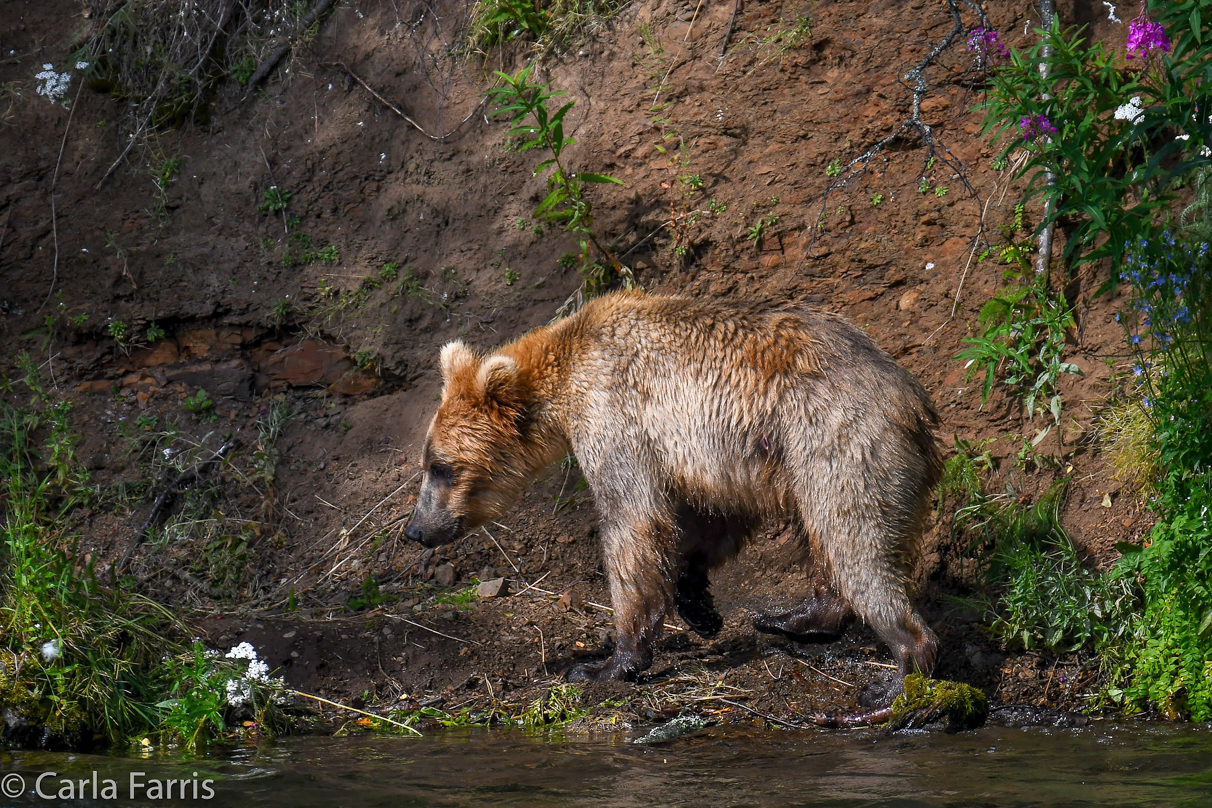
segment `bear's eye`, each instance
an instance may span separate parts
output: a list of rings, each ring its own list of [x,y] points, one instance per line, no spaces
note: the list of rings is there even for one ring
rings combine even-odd
[[[449,482],[454,478],[454,469],[449,465],[435,461],[430,464],[428,471],[429,475],[439,481]]]

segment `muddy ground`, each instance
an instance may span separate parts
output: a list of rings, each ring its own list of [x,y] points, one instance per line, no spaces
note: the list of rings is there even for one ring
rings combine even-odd
[[[438,394],[437,348],[458,336],[485,350],[545,322],[578,289],[580,277],[556,263],[572,240],[531,216],[546,190],[533,152],[507,152],[505,121],[484,116],[490,69],[522,67],[523,46],[467,60],[448,57],[469,9],[459,3],[343,1],[247,105],[230,82],[210,104],[208,121],[159,132],[101,181],[124,147],[124,101],[84,88],[71,111],[36,94],[34,76],[46,62],[61,65],[94,24],[73,0],[9,0],[0,11],[0,370],[12,375],[18,354],[30,353],[57,396],[72,403],[80,454],[99,493],[91,510],[77,516],[81,545],[102,571],[130,552],[127,572],[216,648],[250,641],[292,687],[356,705],[522,703],[547,687],[570,660],[598,654],[612,632],[598,550],[592,501],[575,467],[552,469],[502,522],[433,553],[408,542],[400,532],[416,494],[420,443]],[[978,226],[998,246],[1021,189],[991,164],[998,151],[980,136],[981,77],[962,36],[928,69],[923,115],[938,141],[937,161],[915,134],[891,144],[866,173],[822,200],[833,159],[844,165],[906,121],[913,98],[897,79],[950,31],[951,17],[940,1],[741,3],[725,57],[720,57],[734,4],[638,0],[584,42],[545,62],[540,75],[570,98],[571,164],[625,181],[592,189],[597,227],[651,291],[718,298],[791,300],[843,314],[919,377],[941,407],[943,444],[985,441],[996,465],[990,488],[1029,500],[1062,476],[1072,476],[1062,521],[1093,567],[1113,562],[1116,542],[1140,540],[1150,519],[1112,476],[1091,430],[1127,359],[1113,295],[1094,299],[1098,269],[1085,269],[1068,292],[1080,305],[1068,357],[1085,375],[1065,377],[1063,446],[1051,435],[1037,448],[1060,464],[1019,462],[1022,446],[1044,426],[998,390],[983,408],[978,385],[954,358],[1002,276],[996,260],[972,261]],[[864,628],[829,646],[804,646],[756,634],[747,625],[753,609],[795,601],[807,588],[774,529],[713,581],[726,629],[713,643],[671,626],[642,685],[593,688],[592,696],[637,696],[654,719],[664,692],[729,692],[774,715],[850,706],[860,685],[889,675],[887,650]],[[938,675],[981,686],[996,702],[1080,709],[1098,674],[1092,660],[1007,652],[985,635],[970,561],[950,537],[946,508],[931,525],[921,583],[924,611],[944,642]],[[202,461],[234,435],[233,453],[175,501],[164,524],[131,551],[156,497],[181,468]],[[986,3],[991,21],[1010,45],[1028,42],[1032,3]],[[1063,22],[1093,22],[1096,37],[1123,38],[1098,2],[1061,3]],[[505,578],[512,595],[481,600],[471,595],[472,581]],[[172,156],[181,168],[161,195],[149,169]],[[334,260],[291,261],[301,232]],[[271,185],[291,192],[286,213],[258,210]],[[799,14],[811,19],[811,36],[782,50]],[[415,121],[424,133],[371,96],[354,74]],[[184,407],[202,388],[214,405],[198,414]],[[656,148],[679,142],[686,144],[682,166]],[[257,424],[290,412],[276,438]],[[144,335],[153,322],[166,334],[152,343]],[[128,330],[121,344],[110,327],[119,320]],[[749,229],[774,214],[755,241]]]

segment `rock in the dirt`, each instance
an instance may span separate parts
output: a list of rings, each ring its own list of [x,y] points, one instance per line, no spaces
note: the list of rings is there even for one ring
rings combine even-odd
[[[707,726],[710,722],[705,718],[695,715],[689,715],[675,718],[664,724],[654,728],[645,735],[634,740],[634,744],[656,744],[667,743],[697,731]]]
[[[502,597],[508,594],[508,589],[506,579],[504,577],[483,581],[477,586],[477,594],[480,599],[488,599]]]
[[[441,585],[445,587],[453,586],[457,576],[453,565],[447,563],[438,566],[434,571],[434,580]]]

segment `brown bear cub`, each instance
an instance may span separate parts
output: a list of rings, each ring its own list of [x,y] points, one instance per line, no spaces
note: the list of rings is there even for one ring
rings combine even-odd
[[[710,596],[708,571],[736,554],[747,537],[769,520],[789,521],[797,531],[799,551],[815,572],[815,595],[787,613],[758,616],[755,627],[805,640],[835,640],[858,616],[871,625],[897,658],[901,674],[932,671],[939,643],[910,600],[906,582],[942,463],[933,432],[938,415],[921,385],[859,330],[837,318],[792,307],[735,308],[721,303],[619,292],[590,301],[575,315],[533,331],[488,356],[479,357],[459,341],[441,350],[442,400],[429,428],[423,455],[424,480],[405,536],[431,547],[450,541],[505,513],[540,472],[570,451],[576,457],[596,499],[617,635],[615,651],[607,661],[572,667],[568,679],[630,679],[651,665],[654,642],[670,605],[699,634],[712,637],[723,625]]]

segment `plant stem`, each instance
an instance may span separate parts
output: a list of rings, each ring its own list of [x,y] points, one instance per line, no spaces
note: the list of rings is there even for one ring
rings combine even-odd
[[[1053,244],[1054,222],[1049,221],[1055,208],[1055,198],[1050,196],[1045,205],[1045,221],[1049,222],[1040,233],[1038,240],[1038,252],[1036,262],[1036,274],[1047,276]],[[1054,0],[1041,0],[1040,4],[1042,28],[1051,33],[1055,18]],[[1049,76],[1050,66],[1047,60],[1053,56],[1053,50],[1050,44],[1045,44],[1041,51],[1043,59],[1039,66],[1040,75],[1046,82]],[[1051,169],[1046,169],[1044,177],[1046,186],[1054,186],[1057,178]],[[1043,100],[1048,101],[1052,96],[1048,93],[1044,93]]]

